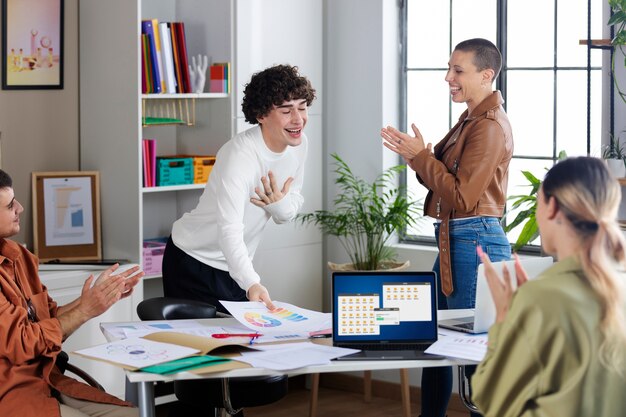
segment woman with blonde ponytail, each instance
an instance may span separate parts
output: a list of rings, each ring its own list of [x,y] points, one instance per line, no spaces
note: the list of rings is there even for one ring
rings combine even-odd
[[[561,161],[548,171],[538,195],[537,218],[543,250],[559,261],[530,283],[518,262],[515,269],[518,291],[513,291],[508,270],[496,271],[486,254],[478,248],[478,254],[486,265],[486,275],[496,307],[496,322],[489,331],[488,353],[479,366],[472,380],[474,401],[486,416],[568,417],[581,416],[610,417],[626,415],[626,279],[624,273],[626,262],[626,242],[616,220],[621,197],[621,187],[600,159],[589,157],[577,157]]]

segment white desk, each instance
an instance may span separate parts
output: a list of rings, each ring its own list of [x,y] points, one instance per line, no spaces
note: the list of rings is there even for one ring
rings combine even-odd
[[[169,376],[160,375],[141,372],[133,372],[127,371],[126,375],[130,383],[136,384],[138,393],[138,404],[140,417],[155,417],[154,381],[167,381],[197,379],[233,378],[239,377],[281,375],[285,373],[259,368],[244,368],[223,372],[211,373],[200,375],[189,372],[183,372]],[[457,359],[446,359],[444,360],[413,360],[391,361],[334,361],[329,364],[312,366],[290,370],[287,374],[291,376],[306,374],[375,370],[406,369],[474,364],[475,362]],[[232,325],[236,320],[232,318],[220,319],[203,319],[197,321],[212,326],[225,326]],[[444,319],[467,316],[469,310],[449,310],[439,312],[439,318]]]

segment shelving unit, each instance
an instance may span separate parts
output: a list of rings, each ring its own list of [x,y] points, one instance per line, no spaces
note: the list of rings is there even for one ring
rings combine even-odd
[[[142,173],[142,139],[156,139],[158,155],[214,155],[224,142],[232,137],[234,130],[233,98],[225,93],[141,94],[141,53],[139,36],[141,19],[156,18],[161,22],[182,20],[185,24],[188,57],[207,54],[211,61],[233,62],[234,0],[119,0],[108,2],[84,0],[80,6],[81,130],[81,169],[99,170],[101,174],[103,257],[126,259],[139,264],[142,260],[142,244],[144,240],[168,236],[174,221],[194,207],[205,185],[197,184],[143,188]],[[133,296],[136,304],[144,298],[163,294],[161,280],[154,276],[142,283]],[[145,116],[167,117],[182,120],[181,124],[144,125]]]

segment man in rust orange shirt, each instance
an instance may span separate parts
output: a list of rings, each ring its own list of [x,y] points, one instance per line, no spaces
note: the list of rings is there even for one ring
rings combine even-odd
[[[123,417],[137,416],[137,410],[125,402],[100,390],[63,375],[55,365],[57,355],[61,352],[62,342],[86,321],[105,312],[117,301],[128,296],[143,275],[138,266],[114,275],[118,265],[111,266],[95,279],[92,275],[85,281],[80,297],[67,305],[59,306],[50,297],[38,274],[38,259],[24,247],[8,239],[20,231],[19,217],[24,207],[15,199],[11,177],[0,169],[0,416],[36,417],[43,416],[78,417],[82,416]]]

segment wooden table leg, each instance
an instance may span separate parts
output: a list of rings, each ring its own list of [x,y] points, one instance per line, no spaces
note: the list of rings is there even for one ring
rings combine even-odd
[[[363,381],[364,387],[364,401],[365,403],[369,403],[371,402],[372,394],[371,379],[372,381],[372,372],[368,370],[369,371],[364,371]]]
[[[320,375],[319,373],[311,374],[311,383],[310,398],[309,417],[317,417],[318,403],[319,387]]]
[[[411,410],[410,389],[408,369],[400,369],[401,385],[401,392],[403,415],[405,417],[411,417]]]

